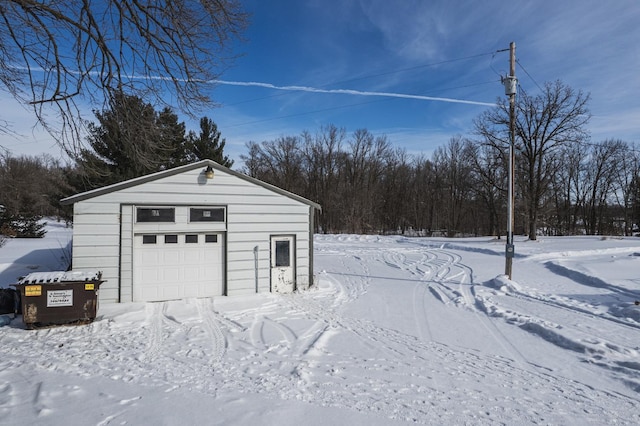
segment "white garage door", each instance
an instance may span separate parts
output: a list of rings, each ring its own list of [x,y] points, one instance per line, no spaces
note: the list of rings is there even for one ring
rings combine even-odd
[[[140,234],[135,236],[134,249],[134,281],[133,285],[134,301],[160,301],[193,297],[209,297],[223,294],[223,239],[221,234],[209,233],[198,234]]]

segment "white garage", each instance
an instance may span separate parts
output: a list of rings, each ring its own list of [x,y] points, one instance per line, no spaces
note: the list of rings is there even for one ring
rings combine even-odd
[[[313,216],[320,206],[301,197],[221,166],[209,159],[200,162],[160,172],[66,198],[61,202],[74,205],[73,256],[73,270],[101,270],[106,281],[100,288],[100,302],[150,302],[176,299],[248,294],[267,291],[289,292],[309,286],[313,281]]]

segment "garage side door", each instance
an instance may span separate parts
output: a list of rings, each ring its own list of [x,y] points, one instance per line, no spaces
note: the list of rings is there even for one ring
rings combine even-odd
[[[224,291],[223,270],[223,242],[222,234],[211,233],[187,234],[150,234],[135,234],[134,241],[134,276],[133,289],[134,301],[146,302],[179,299],[190,297],[209,297],[222,295]]]

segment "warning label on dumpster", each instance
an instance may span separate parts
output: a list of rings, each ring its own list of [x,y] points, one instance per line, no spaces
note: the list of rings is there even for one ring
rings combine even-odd
[[[25,286],[25,296],[29,297],[34,296],[41,296],[42,290],[42,286],[40,285],[27,285],[29,286]]]
[[[67,290],[51,290],[47,291],[47,307],[73,306],[73,292],[72,288]]]

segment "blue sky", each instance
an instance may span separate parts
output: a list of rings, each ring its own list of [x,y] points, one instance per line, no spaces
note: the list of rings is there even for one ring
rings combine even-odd
[[[590,109],[593,116],[589,125],[593,142],[614,138],[640,143],[640,3],[636,0],[604,1],[582,0],[546,1],[481,1],[437,0],[433,1],[245,0],[246,8],[252,15],[245,42],[237,44],[235,52],[242,55],[221,76],[222,83],[212,88],[211,95],[221,106],[201,113],[215,120],[227,143],[227,153],[238,161],[248,141],[260,142],[287,135],[299,135],[304,129],[314,133],[324,125],[332,124],[346,129],[348,133],[364,127],[376,135],[386,135],[393,144],[413,154],[423,153],[428,155],[455,135],[471,136],[473,120],[505,93],[499,79],[508,71],[509,52],[496,53],[515,41],[518,63],[516,73],[521,87],[532,94],[539,93],[538,86],[559,79],[575,89],[591,94]],[[26,136],[18,142],[0,134],[0,143],[16,154],[60,153],[52,140],[37,128],[32,132],[33,118],[1,94],[1,118],[12,122],[15,129]],[[424,99],[361,95],[355,92],[413,95]],[[305,90],[281,90],[276,87],[299,86]],[[197,129],[197,122],[188,122],[188,128]],[[445,98],[463,103],[425,98]]]

